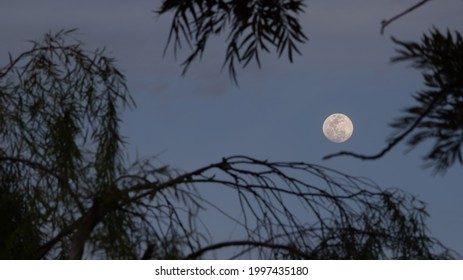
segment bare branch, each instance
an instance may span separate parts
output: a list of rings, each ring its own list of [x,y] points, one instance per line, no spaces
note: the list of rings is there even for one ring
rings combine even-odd
[[[385,28],[393,22],[406,15],[417,9],[425,4],[432,0],[422,0],[411,7],[391,18],[386,20],[383,20],[381,23],[381,36],[384,32]]]
[[[231,241],[218,243],[210,245],[206,247],[200,249],[186,256],[185,259],[196,259],[208,252],[228,247],[233,247],[248,246],[256,248],[267,248],[275,250],[283,250],[287,252],[305,259],[310,259],[311,256],[291,246],[281,244],[277,244],[269,242],[264,242],[245,240],[240,240],[238,241]]]

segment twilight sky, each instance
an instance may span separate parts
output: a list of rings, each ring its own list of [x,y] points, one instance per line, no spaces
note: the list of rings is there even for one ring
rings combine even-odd
[[[188,53],[181,51],[179,60],[174,60],[172,52],[162,56],[171,19],[169,14],[159,18],[152,12],[160,6],[161,0],[138,0],[134,1],[114,0],[0,0],[0,62],[3,67],[8,60],[8,50],[14,56],[32,47],[26,40],[39,39],[45,32],[74,28],[80,29],[78,39],[85,43],[86,50],[105,46],[109,55],[117,58],[118,65],[126,75],[130,90],[137,104],[137,108],[124,114],[123,134],[128,138],[130,152],[145,157],[158,155],[160,161],[182,170],[192,170],[230,155],[241,154],[273,161],[302,161],[320,164],[354,175],[369,177],[382,187],[396,187],[409,192],[428,203],[428,210],[431,216],[428,222],[431,233],[449,247],[463,254],[463,203],[462,166],[454,166],[443,176],[433,176],[431,170],[421,168],[421,156],[428,150],[424,145],[404,155],[406,147],[401,144],[380,160],[365,162],[351,158],[336,158],[326,161],[320,160],[323,156],[343,149],[368,154],[376,153],[385,146],[385,140],[393,131],[387,124],[400,115],[398,111],[414,103],[410,94],[422,88],[421,74],[405,64],[390,64],[389,59],[395,54],[390,35],[402,40],[417,40],[423,31],[429,30],[433,25],[442,30],[446,28],[463,31],[463,3],[459,0],[432,1],[424,7],[389,26],[384,35],[380,35],[380,21],[394,15],[416,2],[408,0],[334,1],[307,1],[306,13],[301,16],[302,26],[310,41],[299,48],[303,53],[293,64],[272,54],[261,59],[263,68],[259,70],[254,66],[238,71],[239,88],[230,83],[227,72],[220,72],[226,46],[217,40],[211,42],[201,62],[193,64],[185,77],[181,77],[180,59]],[[321,128],[325,116],[337,112],[346,113],[354,122],[354,133],[350,141],[335,145],[324,138]]]

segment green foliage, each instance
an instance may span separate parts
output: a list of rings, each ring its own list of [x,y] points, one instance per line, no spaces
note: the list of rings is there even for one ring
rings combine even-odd
[[[397,129],[397,135],[413,126],[413,132],[407,143],[412,148],[428,140],[433,141],[434,145],[428,153],[423,157],[426,167],[433,167],[435,172],[444,172],[457,162],[463,164],[462,154],[463,134],[463,42],[462,35],[457,31],[453,34],[449,31],[444,34],[434,28],[429,34],[423,35],[420,43],[412,42],[404,42],[393,39],[399,47],[398,51],[399,55],[391,60],[395,62],[402,61],[412,62],[412,67],[421,71],[426,89],[418,92],[413,96],[418,105],[410,107],[405,110],[405,115],[397,119],[391,126]]]
[[[113,60],[103,55],[103,49],[92,52],[83,51],[79,42],[67,43],[64,38],[71,36],[72,30],[45,35],[42,41],[32,42],[32,48],[15,59],[10,58],[10,63],[0,70],[0,109],[1,113],[0,126],[1,147],[0,152],[0,164],[3,169],[8,169],[8,174],[1,177],[2,185],[7,183],[15,186],[18,192],[26,194],[23,203],[32,209],[28,210],[39,214],[33,224],[40,230],[42,238],[57,233],[65,225],[72,222],[83,212],[94,196],[103,191],[113,182],[122,163],[122,140],[118,131],[119,116],[120,108],[131,103],[125,84],[123,75],[114,67]]]
[[[239,0],[180,0],[164,0],[161,7],[157,12],[162,15],[173,10],[174,14],[166,49],[171,41],[175,55],[185,42],[193,51],[183,63],[183,75],[195,59],[202,57],[209,39],[214,36],[218,36],[228,31],[226,53],[223,65],[227,67],[231,78],[237,83],[236,65],[245,67],[254,59],[260,68],[260,60],[259,55],[260,51],[271,52],[272,47],[280,57],[285,51],[291,63],[295,52],[300,54],[296,44],[307,42],[307,38],[303,32],[300,24],[296,17],[302,10],[304,4],[302,0],[268,0],[264,1],[258,0],[247,1]]]

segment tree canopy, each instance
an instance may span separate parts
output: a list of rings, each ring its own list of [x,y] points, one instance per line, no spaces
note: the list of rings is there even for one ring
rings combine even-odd
[[[231,156],[189,172],[182,172],[151,159],[128,162],[125,150],[126,144],[119,130],[122,109],[133,105],[124,77],[104,50],[88,51],[73,36],[73,31],[62,31],[45,35],[41,41],[33,42],[31,49],[10,60],[0,71],[0,136],[0,223],[0,258],[69,259],[92,258],[126,259],[209,258],[208,253],[230,247],[239,249],[231,258],[239,257],[305,259],[443,259],[455,257],[453,253],[429,234],[425,221],[427,214],[424,203],[407,193],[396,189],[382,189],[368,179],[352,176],[318,165],[301,162],[275,162],[242,156]],[[200,217],[206,211],[214,211],[237,226],[239,236],[233,240],[212,241],[208,235],[209,224],[203,224]],[[236,212],[227,212],[217,203],[204,196],[202,189],[209,185],[223,189],[236,204]]]

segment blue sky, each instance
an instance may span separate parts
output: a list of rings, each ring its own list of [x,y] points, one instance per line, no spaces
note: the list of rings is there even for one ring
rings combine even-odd
[[[174,60],[172,53],[162,56],[170,21],[169,15],[159,18],[152,12],[160,6],[160,1],[84,0],[79,1],[61,0],[0,0],[0,22],[1,30],[0,61],[4,66],[9,50],[14,56],[31,47],[27,40],[40,38],[45,32],[71,28],[79,28],[79,37],[89,49],[106,46],[108,53],[117,58],[118,64],[126,75],[130,90],[137,104],[137,108],[124,114],[123,133],[127,136],[130,152],[142,156],[158,155],[160,161],[182,170],[190,170],[219,160],[224,156],[239,154],[277,161],[302,161],[321,164],[350,174],[369,177],[382,187],[395,187],[408,191],[427,203],[431,216],[428,224],[432,234],[448,246],[463,254],[463,191],[461,166],[452,167],[444,176],[432,176],[431,170],[421,168],[421,157],[427,150],[425,145],[405,154],[406,147],[401,144],[380,160],[369,162],[348,158],[337,158],[322,162],[322,156],[341,150],[349,150],[369,154],[377,152],[385,146],[385,140],[393,131],[388,125],[402,109],[413,103],[411,94],[423,87],[420,74],[405,64],[390,64],[389,59],[395,54],[390,35],[403,40],[417,40],[423,32],[433,27],[463,30],[462,12],[463,4],[460,0],[434,1],[388,27],[384,35],[380,35],[380,21],[398,13],[416,2],[395,0],[383,1],[307,1],[306,13],[301,16],[301,24],[310,41],[299,48],[303,54],[292,64],[285,59],[277,59],[275,55],[264,56],[261,70],[254,66],[239,71],[239,88],[231,83],[226,72],[219,72],[225,49],[219,39],[211,42],[201,62],[193,64],[185,77],[181,77],[180,61],[188,52],[180,52],[180,60]],[[324,138],[321,128],[324,118],[335,111],[347,114],[354,122],[354,134],[350,140],[342,144],[334,144]]]

